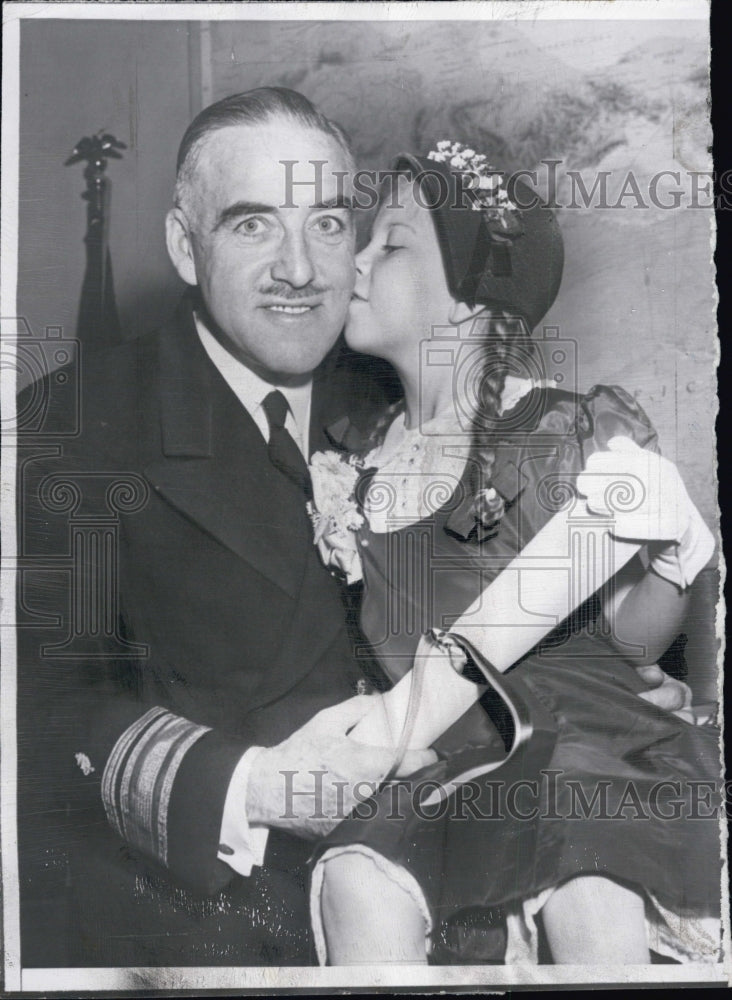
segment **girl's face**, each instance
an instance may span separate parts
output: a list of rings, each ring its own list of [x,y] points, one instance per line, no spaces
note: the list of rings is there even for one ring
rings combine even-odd
[[[397,366],[418,364],[420,342],[432,335],[433,328],[448,325],[454,300],[448,288],[439,245],[430,210],[420,205],[415,198],[413,181],[401,175],[393,192],[383,199],[374,223],[369,244],[356,257],[357,279],[347,319],[346,340],[352,349],[389,360]]]

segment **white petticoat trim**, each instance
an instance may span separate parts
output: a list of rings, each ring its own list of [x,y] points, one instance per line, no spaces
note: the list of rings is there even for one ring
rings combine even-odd
[[[721,921],[714,917],[691,917],[683,916],[665,908],[650,894],[645,893],[645,916],[648,947],[659,955],[684,963],[715,963],[721,961]],[[551,887],[519,904],[515,910],[507,915],[507,946],[505,960],[506,965],[532,965],[538,963],[538,940],[536,917],[555,890]]]
[[[405,868],[388,860],[382,855],[363,845],[356,844],[330,848],[317,862],[312,875],[310,893],[310,906],[311,922],[318,961],[320,965],[325,965],[327,960],[327,950],[322,915],[321,898],[325,865],[329,860],[345,854],[360,855],[370,858],[379,871],[406,892],[418,908],[425,921],[425,937],[428,955],[431,945],[432,917],[422,890],[417,881]]]
[[[721,921],[714,917],[687,917],[665,908],[649,894],[645,894],[645,914],[648,945],[651,950],[662,956],[684,963],[715,963],[721,961]],[[415,878],[403,867],[392,862],[366,846],[356,844],[332,848],[319,859],[313,872],[310,895],[311,919],[318,961],[323,966],[327,961],[327,951],[322,917],[321,898],[325,863],[330,859],[345,854],[359,854],[370,858],[379,871],[404,890],[414,901],[425,921],[426,953],[430,953],[433,919],[421,888]],[[526,899],[507,915],[507,943],[504,965],[538,965],[538,937],[536,917],[555,890],[551,887],[533,897]]]

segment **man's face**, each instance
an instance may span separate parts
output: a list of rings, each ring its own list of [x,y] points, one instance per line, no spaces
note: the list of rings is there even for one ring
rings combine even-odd
[[[230,349],[250,367],[276,382],[306,374],[315,369],[335,342],[343,326],[354,282],[354,227],[350,207],[350,165],[344,150],[329,135],[279,116],[261,125],[232,126],[211,133],[204,141],[185,206],[188,252],[207,311]],[[320,185],[316,187],[316,170],[309,160],[323,160]],[[296,161],[288,169],[281,161]],[[192,284],[190,271],[183,275]]]

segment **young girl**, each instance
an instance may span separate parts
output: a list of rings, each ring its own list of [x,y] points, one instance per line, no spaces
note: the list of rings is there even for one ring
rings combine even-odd
[[[312,917],[321,960],[332,964],[402,962],[537,962],[539,913],[553,961],[592,964],[647,963],[651,950],[677,960],[718,961],[719,835],[717,820],[693,814],[693,783],[719,780],[718,732],[648,704],[640,696],[682,622],[690,583],[712,555],[713,541],[672,465],[658,456],[655,432],[641,408],[622,389],[596,386],[583,396],[546,384],[529,336],[557,295],[563,264],[562,239],[552,214],[521,183],[508,192],[500,175],[472,150],[444,141],[428,157],[402,156],[397,186],[383,197],[369,243],[357,259],[358,276],[346,333],[351,348],[390,361],[405,392],[378,446],[366,455],[360,489],[364,524],[354,535],[365,582],[360,626],[393,682],[410,669],[422,633],[459,617],[537,533],[576,489],[589,497],[609,455],[638,471],[638,455],[651,472],[643,487],[655,494],[658,528],[631,528],[645,552],[614,580],[601,601],[589,601],[512,669],[555,725],[555,746],[536,782],[531,800],[518,798],[497,814],[485,780],[469,814],[428,818],[422,810],[394,811],[393,788],[379,791],[368,808],[342,822],[324,842],[313,874]],[[502,746],[500,714],[486,697],[436,743],[441,763],[411,779],[449,773],[451,759],[468,745],[494,758]],[[353,567],[353,555],[323,541],[320,549],[333,565]]]

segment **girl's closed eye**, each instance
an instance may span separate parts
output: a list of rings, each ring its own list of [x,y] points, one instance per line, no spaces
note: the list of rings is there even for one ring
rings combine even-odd
[[[382,246],[382,251],[386,256],[400,250],[407,249],[411,244],[411,238],[412,234],[410,225],[401,222],[393,223],[386,229],[385,236]]]

